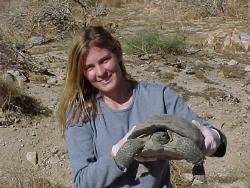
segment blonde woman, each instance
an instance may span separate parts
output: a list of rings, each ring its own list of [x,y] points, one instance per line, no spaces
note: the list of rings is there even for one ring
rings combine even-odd
[[[161,161],[147,162],[142,163],[149,169],[149,173],[137,179],[135,177],[139,162],[133,159],[135,152],[143,148],[142,143],[135,143],[133,150],[126,152],[122,160],[118,157],[121,150],[123,150],[126,144],[126,139],[136,125],[144,121],[151,116],[159,114],[173,114],[188,119],[197,125],[200,129],[204,136],[203,151],[208,156],[224,156],[226,149],[226,138],[220,131],[214,128],[208,123],[199,118],[177,94],[166,86],[158,84],[139,82],[130,79],[123,64],[122,51],[120,43],[108,32],[103,28],[99,26],[91,26],[85,30],[73,47],[70,56],[67,71],[67,76],[65,89],[61,99],[58,114],[61,133],[66,135],[70,160],[72,165],[75,187],[84,188],[124,187],[153,188],[162,187],[167,188],[171,187],[170,180],[170,172],[168,160]]]

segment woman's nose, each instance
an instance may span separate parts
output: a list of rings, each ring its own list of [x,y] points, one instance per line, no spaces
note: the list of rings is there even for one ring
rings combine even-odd
[[[99,76],[103,76],[104,75],[106,71],[105,68],[99,65],[97,66],[96,67],[96,75]]]

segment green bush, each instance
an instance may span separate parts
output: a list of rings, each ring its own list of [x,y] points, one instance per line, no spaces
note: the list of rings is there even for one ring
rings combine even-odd
[[[123,42],[125,45],[125,51],[130,54],[153,54],[151,53],[165,54],[169,53],[170,54],[180,54],[184,52],[186,47],[186,40],[183,34],[175,33],[176,34],[163,35],[158,32],[158,31],[149,30],[145,30],[143,31],[137,32],[135,36],[130,36],[124,39]]]

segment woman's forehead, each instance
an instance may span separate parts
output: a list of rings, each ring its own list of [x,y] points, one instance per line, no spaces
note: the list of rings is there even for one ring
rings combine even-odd
[[[110,55],[112,55],[112,52],[109,50],[105,48],[93,47],[91,47],[88,51],[88,53],[85,60],[85,64],[90,64],[95,62],[98,61],[98,60]]]

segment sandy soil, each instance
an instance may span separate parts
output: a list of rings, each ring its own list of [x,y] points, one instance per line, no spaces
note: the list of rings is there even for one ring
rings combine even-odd
[[[223,131],[228,139],[228,147],[227,154],[222,158],[207,158],[205,164],[207,183],[200,187],[224,187],[245,188],[250,187],[245,180],[250,179],[250,152],[249,147],[250,141],[250,72],[246,69],[250,64],[249,52],[236,51],[219,52],[211,48],[198,47],[196,53],[177,55],[168,55],[164,57],[154,54],[144,58],[133,55],[124,54],[127,69],[133,78],[144,81],[162,83],[168,85],[184,97],[195,112]],[[42,59],[54,59],[48,63],[49,71],[56,76],[43,76],[51,82],[43,83],[34,75],[29,76],[30,82],[24,83],[23,88],[24,92],[40,101],[42,105],[51,110],[49,116],[40,115],[22,119],[18,122],[6,127],[0,127],[0,177],[20,177],[27,181],[32,177],[43,178],[63,187],[73,187],[70,167],[65,140],[60,136],[55,116],[55,111],[59,97],[62,91],[65,78],[65,67],[67,60],[67,53],[59,48],[52,48],[62,44],[55,42],[45,46],[51,50],[41,54],[37,54],[44,46],[38,46],[31,49],[30,53],[34,53],[34,57]],[[99,19],[113,30],[115,35],[121,38],[144,28],[153,27],[164,34],[175,31],[181,28],[182,32],[187,33],[189,38],[196,39],[204,38],[210,33],[216,31],[230,31],[236,28],[240,31],[250,33],[250,29],[244,20],[236,22],[232,20],[219,18],[197,20],[186,22],[167,20],[161,9],[157,4],[149,6],[142,3],[130,3],[118,8],[112,9],[108,16]],[[27,160],[25,155],[29,152],[37,152],[38,162],[35,166]],[[196,74],[186,74],[187,67],[192,68]],[[235,66],[229,63],[232,59],[236,61]]]

